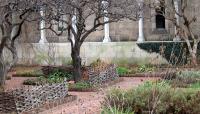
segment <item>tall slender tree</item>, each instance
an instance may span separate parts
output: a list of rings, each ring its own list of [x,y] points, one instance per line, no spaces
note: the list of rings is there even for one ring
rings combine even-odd
[[[67,39],[70,41],[71,45],[71,54],[74,70],[74,78],[76,82],[81,80],[81,64],[80,49],[83,43],[88,37],[90,34],[98,30],[100,28],[99,27],[103,26],[108,23],[111,23],[121,21],[126,18],[128,18],[132,20],[137,20],[138,14],[138,5],[136,1],[134,0],[47,0],[47,4],[48,10],[48,14],[47,19],[48,25],[47,29],[51,29],[55,34],[60,35],[66,30],[68,34]],[[66,24],[66,28],[59,32],[56,31],[53,26],[56,22],[62,22]],[[88,20],[94,24],[91,25],[87,25]],[[110,19],[108,20],[104,21],[104,17],[106,17]],[[64,16],[68,18],[60,18]]]
[[[34,0],[1,0],[0,3],[0,15],[1,13],[0,20],[0,86],[4,86],[6,77],[9,69],[16,63],[18,59],[16,45],[15,46],[16,41],[19,37],[21,32],[22,26],[23,25],[25,21],[31,21],[28,19],[31,19],[30,14],[33,12],[37,12],[36,8],[39,8],[35,6],[39,5],[40,1]],[[5,55],[9,55],[13,56],[10,58],[13,58],[9,60],[3,55],[7,54]],[[10,52],[10,54],[7,53]]]

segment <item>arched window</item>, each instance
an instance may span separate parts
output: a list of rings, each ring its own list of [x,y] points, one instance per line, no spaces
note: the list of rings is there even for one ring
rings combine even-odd
[[[160,9],[156,9],[156,29],[165,29],[165,17],[163,16],[165,13],[165,8],[163,7],[158,8]]]

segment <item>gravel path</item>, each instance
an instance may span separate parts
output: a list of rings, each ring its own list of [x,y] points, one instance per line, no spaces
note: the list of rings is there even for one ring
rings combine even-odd
[[[101,102],[102,102],[106,92],[108,90],[111,88],[115,87],[125,89],[129,89],[135,87],[139,86],[138,85],[143,83],[143,81],[151,80],[155,80],[158,78],[145,78],[135,77],[132,77],[128,78],[123,78],[123,81],[116,84],[112,86],[105,88],[102,90],[98,92],[69,92],[69,94],[73,95],[77,95],[78,97],[78,99],[77,100],[70,103],[64,104],[51,109],[52,110],[45,111],[39,114],[100,114],[101,110]]]

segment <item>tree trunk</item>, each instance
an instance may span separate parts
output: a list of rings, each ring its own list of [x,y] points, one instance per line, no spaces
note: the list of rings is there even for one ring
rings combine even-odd
[[[193,54],[192,52],[191,57],[192,61],[191,59],[192,65],[197,66],[198,65],[197,60],[196,54],[194,52]]]
[[[191,59],[191,64],[195,66],[197,66],[198,65],[197,60],[197,52],[198,46],[198,42],[194,40],[194,42],[193,47],[191,44],[189,40],[190,39],[185,39],[186,42],[188,47],[189,52]]]
[[[72,46],[72,51],[71,55],[73,64],[74,72],[73,70],[74,74],[73,72],[74,76],[74,81],[77,82],[81,81],[82,77],[81,76],[82,72],[81,74],[81,65],[80,50],[80,46],[74,46],[73,48]]]
[[[7,74],[7,71],[6,66],[1,57],[0,59],[0,87],[4,87]]]
[[[192,65],[197,66],[198,65],[197,60],[197,52],[198,46],[198,42],[194,40],[194,42],[193,46],[190,47],[189,50],[190,55],[191,59],[191,63]]]

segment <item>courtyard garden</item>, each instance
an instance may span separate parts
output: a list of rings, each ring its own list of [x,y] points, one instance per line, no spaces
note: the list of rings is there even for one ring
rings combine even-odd
[[[199,10],[199,4],[198,0],[190,1],[186,0],[85,0],[0,0],[0,105],[0,114],[200,114],[200,53]]]
[[[60,114],[59,113],[65,114],[72,113],[76,114],[83,112],[83,113],[112,114],[167,114],[171,113],[176,114],[198,114],[200,105],[199,103],[200,77],[200,73],[197,68],[186,66],[173,67],[168,65],[164,65],[140,64],[122,64],[117,65],[109,64],[99,59],[98,59],[87,66],[83,66],[83,74],[84,78],[79,82],[74,83],[73,74],[73,68],[71,65],[59,66],[52,65],[40,66],[29,66],[19,65],[10,70],[6,83],[6,91],[18,89],[28,89],[33,92],[31,88],[45,87],[48,85],[56,85],[58,88],[60,84],[66,83],[65,88],[67,93],[64,98],[55,97],[57,99],[50,100],[48,104],[40,103],[43,105],[40,105],[27,108],[18,108],[16,109],[22,113]],[[61,89],[56,91],[63,91],[62,85]],[[108,74],[112,72],[112,76]],[[59,99],[63,100],[62,103]],[[117,75],[114,78],[113,75]]]

